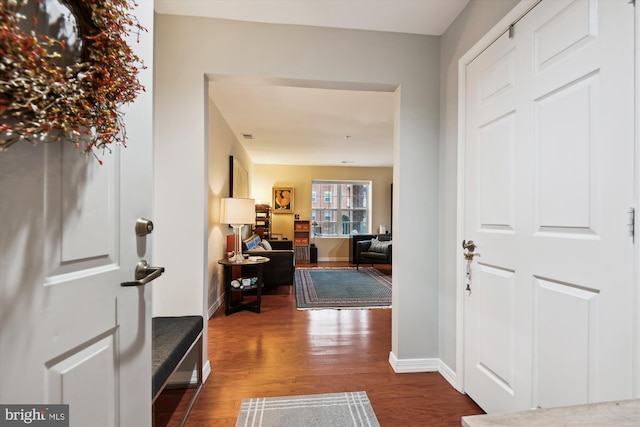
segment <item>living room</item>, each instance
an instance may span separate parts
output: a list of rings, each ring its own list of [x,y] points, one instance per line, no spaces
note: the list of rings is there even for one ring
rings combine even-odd
[[[229,159],[217,154],[226,151],[223,147],[230,149],[235,163],[246,171],[248,178],[248,196],[258,203],[266,203],[272,205],[272,187],[290,187],[294,189],[293,212],[281,213],[273,212],[271,216],[272,227],[270,232],[280,239],[293,240],[294,220],[296,216],[304,220],[311,220],[311,181],[320,178],[327,180],[365,180],[370,182],[372,207],[370,224],[381,224],[390,230],[391,204],[391,184],[393,171],[391,167],[314,166],[276,165],[254,164],[234,136],[225,143],[223,135],[229,135],[228,127],[216,109],[211,108],[215,131],[212,140],[212,152],[217,153],[210,158],[210,170],[230,168]],[[222,302],[223,292],[222,279],[216,261],[224,257],[226,250],[226,237],[230,229],[226,224],[222,224],[216,210],[210,219],[209,264],[209,309],[212,313]],[[318,262],[350,261],[350,236],[314,236],[311,240],[317,248]],[[253,226],[243,226],[243,237],[249,237]],[[210,199],[210,206],[214,207],[220,204],[220,196]],[[369,227],[368,233],[377,233],[378,225]],[[228,187],[229,178],[227,174],[225,181]]]

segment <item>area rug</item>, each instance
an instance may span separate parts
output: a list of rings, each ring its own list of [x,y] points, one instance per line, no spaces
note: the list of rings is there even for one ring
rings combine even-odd
[[[279,397],[243,399],[237,422],[235,427],[317,427],[380,426],[369,400],[366,392],[356,392],[337,393]]]
[[[313,309],[348,309],[371,308],[391,308],[391,279],[374,268],[329,268],[295,268],[295,281],[296,301],[298,310]]]

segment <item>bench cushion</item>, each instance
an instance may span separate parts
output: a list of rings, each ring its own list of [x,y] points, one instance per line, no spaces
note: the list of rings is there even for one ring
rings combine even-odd
[[[193,316],[165,317],[158,317],[152,318],[152,371],[153,375],[152,384],[152,392],[154,397],[158,393],[174,371],[203,329],[203,317],[195,315]]]

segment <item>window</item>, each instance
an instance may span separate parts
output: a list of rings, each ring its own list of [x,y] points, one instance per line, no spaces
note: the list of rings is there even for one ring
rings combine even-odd
[[[314,229],[315,234],[326,236],[346,236],[352,234],[370,234],[370,214],[369,210],[371,181],[325,181],[313,180],[312,185],[312,220],[318,224]],[[318,194],[324,194],[323,198],[319,199],[314,196]]]

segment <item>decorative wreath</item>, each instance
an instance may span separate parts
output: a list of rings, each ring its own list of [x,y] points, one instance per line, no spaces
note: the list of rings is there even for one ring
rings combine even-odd
[[[128,0],[57,0],[67,7],[75,19],[78,43],[69,47],[65,38],[38,34],[36,30],[43,29],[49,34],[57,29],[49,23],[48,27],[38,23],[38,18],[35,14],[29,22],[23,12],[28,0],[0,0],[0,151],[21,140],[26,140],[32,143],[62,139],[73,142],[78,148],[83,147],[85,152],[95,154],[95,149],[108,149],[108,145],[115,142],[126,145],[126,131],[122,113],[117,109],[123,104],[132,102],[144,88],[138,80],[139,70],[145,66],[124,39],[132,29],[139,35],[141,31],[146,31],[129,12],[133,9]],[[32,10],[35,2],[39,12],[45,11],[41,0],[31,0]],[[69,57],[69,49],[73,58],[70,64],[64,64],[63,57]],[[30,26],[31,30],[26,32],[21,29]]]

